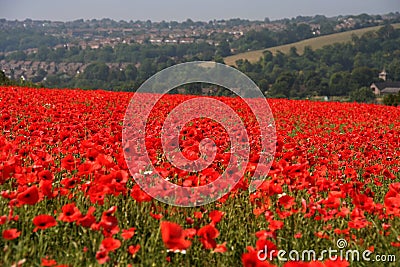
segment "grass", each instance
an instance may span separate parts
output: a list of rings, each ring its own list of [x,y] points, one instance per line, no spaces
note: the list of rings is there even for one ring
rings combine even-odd
[[[291,47],[296,47],[299,54],[302,54],[306,46],[310,46],[314,50],[319,49],[327,45],[335,43],[343,43],[351,41],[352,35],[361,36],[367,32],[372,31],[376,31],[383,26],[375,26],[371,27],[343,32],[312,38],[289,44],[258,50],[246,52],[234,55],[224,58],[224,62],[228,65],[235,66],[237,60],[242,59],[246,59],[252,63],[256,62],[263,56],[263,52],[268,50],[275,54],[279,51],[283,53],[288,53]],[[400,29],[400,23],[391,25],[396,29]]]
[[[159,221],[147,216],[152,209],[152,203],[145,203],[139,204],[131,199],[122,197],[107,197],[105,206],[96,208],[109,208],[113,204],[119,206],[116,214],[121,228],[126,229],[133,225],[137,228],[135,235],[131,240],[123,241],[121,248],[109,255],[112,260],[104,266],[126,266],[129,262],[135,266],[239,266],[245,244],[255,244],[256,238],[253,233],[261,229],[268,229],[268,225],[262,216],[257,217],[252,214],[252,207],[248,200],[249,194],[243,191],[234,198],[230,198],[220,209],[225,212],[225,218],[217,226],[220,231],[220,235],[217,239],[218,243],[228,242],[228,251],[222,254],[203,249],[198,241],[194,241],[186,255],[166,252],[160,237],[159,226]],[[71,266],[99,266],[93,256],[96,252],[103,237],[100,232],[91,231],[82,227],[77,227],[70,223],[58,222],[58,226],[32,233],[32,227],[29,223],[34,216],[39,213],[48,213],[52,209],[59,210],[65,203],[58,200],[44,201],[32,208],[15,208],[21,219],[14,225],[23,231],[20,240],[6,241],[0,240],[3,255],[0,260],[6,267],[24,258],[29,266],[40,266],[40,259],[48,256]],[[285,221],[285,225],[279,232],[276,242],[281,249],[302,251],[306,249],[314,249],[319,253],[324,249],[335,246],[335,240],[344,236],[334,234],[334,228],[345,229],[347,224],[347,219],[337,219],[325,222],[303,217],[301,214],[295,214]],[[364,238],[365,244],[374,244],[375,250],[382,254],[398,255],[396,248],[390,246],[390,240],[396,239],[395,232],[388,236],[381,236],[378,232],[382,230],[377,217],[369,216],[371,221],[377,222],[375,226],[368,229],[352,230],[351,233]],[[185,226],[185,215],[192,215],[194,211],[200,211],[199,207],[189,209],[164,206],[165,211],[163,219],[174,221]],[[75,198],[79,207],[82,211],[90,204],[82,194],[78,193]],[[141,248],[134,258],[126,254],[128,246],[133,244],[140,244]],[[298,192],[293,194],[296,199],[297,207],[301,207],[301,199],[306,196],[307,192]],[[365,250],[367,246],[350,240],[352,249]],[[317,230],[329,235],[332,239],[319,239],[314,234]],[[379,263],[370,264],[365,262],[359,262],[355,266],[380,266]],[[393,229],[398,229],[400,219],[396,219],[391,222]],[[203,207],[208,210],[215,210],[215,205],[211,204]],[[292,237],[298,232],[303,233],[303,237],[296,239]],[[195,224],[203,224],[208,220],[206,216]],[[282,266],[282,262],[274,259],[273,263]],[[383,191],[375,197],[383,198]],[[7,212],[5,204],[0,211]],[[386,266],[395,266],[395,263],[386,263]],[[165,259],[170,256],[170,263]],[[115,238],[121,239],[118,234]]]

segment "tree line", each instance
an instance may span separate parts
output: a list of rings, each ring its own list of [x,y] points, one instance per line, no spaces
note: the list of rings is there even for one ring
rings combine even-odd
[[[379,82],[378,74],[384,67],[389,75],[388,80],[400,81],[400,29],[395,29],[389,24],[374,32],[369,32],[360,37],[354,35],[351,42],[345,43],[337,43],[315,50],[307,46],[301,54],[294,46],[287,55],[280,52],[273,54],[267,50],[258,62],[252,63],[246,60],[237,61],[237,68],[249,76],[268,97],[282,97],[296,99],[301,99],[316,96],[338,96],[347,97],[354,101],[365,102],[374,101],[374,96],[368,86],[373,82]],[[162,69],[179,63],[196,60],[213,60],[217,62],[222,62],[222,55],[213,46],[194,44],[176,46],[159,46],[149,45],[139,46],[121,44],[114,48],[108,47],[95,51],[88,49],[64,49],[62,59],[74,62],[78,59],[91,62],[84,72],[74,77],[70,77],[64,74],[50,75],[41,84],[47,87],[98,88],[116,90],[134,91],[149,77]],[[129,64],[123,69],[112,69],[105,64],[110,60],[128,62],[132,60],[141,62],[139,64]],[[199,85],[188,87],[187,92],[197,94],[201,92]],[[44,54],[51,58],[51,51],[46,50],[33,56],[38,57]],[[214,91],[220,95],[227,95],[226,90],[219,89]],[[395,100],[386,100],[388,104],[396,103]]]
[[[366,93],[365,87],[369,87],[372,82],[379,82],[378,74],[384,67],[389,74],[389,80],[400,81],[400,46],[400,29],[395,30],[391,25],[387,25],[375,32],[367,32],[362,37],[353,36],[351,42],[345,43],[335,43],[314,51],[310,47],[306,47],[301,55],[294,46],[289,53],[285,54],[279,52],[275,54],[266,51],[261,59],[253,64],[246,60],[240,60],[236,62],[238,68],[254,80],[267,96],[274,97],[297,98],[304,98],[314,96],[344,96],[353,97],[357,96],[357,92]]]

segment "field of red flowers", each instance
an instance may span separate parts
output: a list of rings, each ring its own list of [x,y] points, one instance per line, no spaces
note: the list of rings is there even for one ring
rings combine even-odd
[[[0,245],[0,266],[180,266],[399,266],[400,255],[400,108],[350,103],[329,103],[287,100],[268,100],[274,116],[277,136],[275,159],[265,181],[254,193],[248,193],[248,182],[257,164],[257,128],[245,105],[235,98],[217,98],[233,107],[247,126],[250,145],[250,159],[243,176],[233,190],[218,201],[199,207],[184,208],[171,206],[152,199],[134,181],[125,162],[122,144],[122,128],[126,109],[132,94],[101,91],[66,90],[0,87]],[[211,138],[217,146],[217,154],[211,167],[195,173],[180,170],[169,163],[163,153],[159,136],[163,115],[192,96],[165,95],[149,119],[146,145],[155,168],[163,177],[177,184],[189,187],[208,183],[216,179],[224,169],[230,157],[226,134],[219,124],[205,118],[193,121],[182,129],[180,143],[184,155],[189,159],[198,159],[199,143],[202,138]],[[369,261],[345,258],[346,250],[369,251]],[[338,250],[338,240],[345,243],[341,255],[329,259],[327,255],[317,258],[329,249]],[[317,259],[311,262],[298,257],[303,250],[316,251]],[[277,250],[287,251],[285,256]]]

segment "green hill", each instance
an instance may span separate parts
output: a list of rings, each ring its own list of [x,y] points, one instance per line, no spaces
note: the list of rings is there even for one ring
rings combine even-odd
[[[262,56],[264,51],[269,50],[274,54],[280,51],[283,53],[288,53],[291,47],[295,47],[300,55],[304,51],[304,46],[309,46],[315,50],[327,45],[335,43],[341,43],[350,41],[353,34],[361,37],[365,33],[371,31],[376,31],[383,26],[374,26],[376,27],[371,27],[360,29],[337,33],[329,35],[321,36],[309,39],[304,40],[294,43],[273,47],[266,49],[251,51],[238,54],[230,56],[224,58],[224,62],[228,65],[235,65],[237,60],[242,59],[247,59],[248,61],[253,63],[258,61]],[[391,24],[395,29],[400,28],[400,23],[395,24]]]

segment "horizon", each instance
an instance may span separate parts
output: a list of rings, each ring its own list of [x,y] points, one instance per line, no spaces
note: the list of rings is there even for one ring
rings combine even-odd
[[[400,11],[394,11],[396,12],[381,13],[373,14],[369,13],[345,14],[340,14],[333,16],[328,16],[321,14],[308,15],[306,16],[301,15],[290,17],[285,17],[274,19],[267,17],[263,19],[250,19],[238,17],[226,18],[218,18],[207,20],[195,20],[191,18],[187,18],[184,20],[160,20],[140,19],[132,20],[116,19],[111,17],[89,18],[78,18],[71,20],[63,20],[41,19],[33,19],[28,17],[23,19],[11,19],[4,17],[0,17],[0,20],[4,19],[7,21],[15,21],[22,22],[28,20],[39,21],[61,22],[65,23],[77,21],[81,20],[85,21],[98,20],[96,21],[107,20],[111,20],[117,22],[123,21],[129,23],[130,21],[137,22],[135,21],[145,22],[149,20],[153,23],[170,22],[175,22],[182,23],[188,20],[192,20],[194,22],[224,21],[235,20],[235,19],[251,21],[251,22],[256,21],[263,21],[267,18],[272,22],[284,20],[289,19],[289,20],[294,19],[298,17],[312,18],[318,16],[324,16],[328,19],[340,17],[355,17],[360,15],[365,14],[369,16],[381,16],[388,15],[392,13],[395,14],[399,14]]]
[[[73,0],[66,2],[43,0],[38,0],[33,4],[28,0],[4,0],[0,14],[0,18],[8,20],[17,20],[22,21],[27,19],[69,22],[77,20],[108,19],[119,21],[145,21],[149,20],[153,22],[174,21],[182,22],[188,19],[195,21],[204,21],[238,19],[255,21],[267,18],[272,21],[295,18],[299,16],[310,17],[321,15],[326,17],[349,16],[356,16],[361,14],[376,15],[382,15],[400,11],[400,4],[390,0],[375,1],[371,0],[356,0],[352,1],[340,0],[335,2],[316,0],[308,0],[293,2],[289,0],[282,0],[278,2],[255,0],[245,2],[240,0],[232,0],[228,3],[220,1],[206,0],[199,2],[190,2],[182,0],[172,0],[167,2],[154,0],[150,1],[139,0],[134,2],[126,0],[119,0],[112,2],[104,0],[89,0],[83,1]]]

